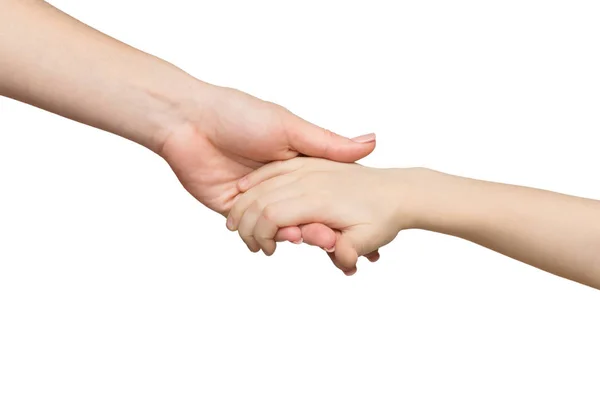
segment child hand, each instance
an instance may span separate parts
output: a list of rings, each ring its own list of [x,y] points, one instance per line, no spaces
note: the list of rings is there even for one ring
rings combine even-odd
[[[406,197],[403,191],[403,170],[369,168],[355,164],[339,163],[321,159],[301,157],[286,161],[271,163],[251,173],[239,183],[239,189],[244,193],[236,201],[229,214],[227,225],[230,230],[238,230],[242,239],[249,245],[257,243],[267,255],[273,254],[276,247],[274,239],[278,229],[310,223],[322,223],[339,232],[334,250],[330,255],[335,265],[347,274],[355,273],[358,256],[369,255],[393,240],[401,229],[410,228],[411,220],[402,214],[401,200]]]

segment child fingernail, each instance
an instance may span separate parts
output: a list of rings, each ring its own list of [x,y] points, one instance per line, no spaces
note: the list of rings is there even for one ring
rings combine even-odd
[[[303,239],[301,237],[300,239],[296,241],[292,241],[292,243],[297,244],[301,244],[303,243]]]
[[[362,135],[354,138],[352,138],[352,141],[359,143],[367,143],[375,141],[376,137],[377,136],[373,133],[369,133],[369,134]]]
[[[332,247],[328,249],[326,247],[324,250],[329,253],[333,253],[335,250],[335,246]]]
[[[246,176],[239,181],[239,187],[241,190],[245,190],[248,184],[248,179]]]

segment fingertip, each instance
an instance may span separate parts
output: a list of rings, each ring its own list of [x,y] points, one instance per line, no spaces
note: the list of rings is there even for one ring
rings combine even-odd
[[[349,270],[348,270],[340,264],[336,257],[334,253],[326,253],[336,268],[340,270],[345,276]]]
[[[286,227],[279,229],[275,237],[275,242],[283,242],[288,241],[293,243],[298,244],[302,243],[302,232],[300,228],[296,227]]]
[[[354,162],[364,157],[374,151],[376,138],[374,133],[364,135],[351,139],[313,124],[301,118],[297,117],[287,120],[287,130],[289,137],[291,147],[300,153],[308,156],[328,159],[333,161],[344,162]]]
[[[266,243],[263,243],[262,246],[262,250],[265,255],[269,257],[273,255],[276,249],[276,244],[274,241],[270,241]]]
[[[248,190],[250,182],[249,178],[250,177],[246,176],[242,178],[237,182],[237,188],[240,192],[244,192]]]
[[[345,145],[341,145],[334,149],[332,151],[329,158],[336,161],[343,162],[355,162],[367,156],[373,152],[376,146],[376,137],[375,133],[368,133],[370,134],[363,135],[350,139],[343,137]]]
[[[301,235],[305,243],[323,248],[324,249],[330,249],[335,248],[336,238],[336,233],[332,229],[327,226],[323,224],[317,223],[310,223],[300,227],[301,231]]]
[[[355,249],[352,247],[347,238],[344,238],[344,236],[340,236],[337,240],[336,246],[334,252],[336,258],[340,266],[346,270],[350,270],[355,268],[358,260],[358,255]]]
[[[235,229],[235,225],[233,219],[233,218],[230,214],[227,218],[226,222],[226,226],[228,230],[233,232],[237,229]]]
[[[256,253],[260,251],[260,247],[256,244],[250,243],[246,243],[247,247],[251,253]]]
[[[368,259],[369,261],[373,263],[378,261],[380,258],[380,254],[377,250],[365,255],[364,257]]]
[[[370,134],[366,134],[355,137],[351,139],[353,142],[362,144],[371,143],[375,143],[376,141],[376,134],[374,133],[368,133]]]

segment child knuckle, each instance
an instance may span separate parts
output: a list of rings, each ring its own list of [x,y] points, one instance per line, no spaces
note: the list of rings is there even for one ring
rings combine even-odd
[[[249,211],[253,213],[259,213],[265,206],[264,201],[259,199],[258,199],[254,201],[250,207]]]
[[[272,222],[276,220],[277,216],[277,211],[275,207],[271,205],[267,205],[263,210],[262,215],[265,220],[270,221]]]

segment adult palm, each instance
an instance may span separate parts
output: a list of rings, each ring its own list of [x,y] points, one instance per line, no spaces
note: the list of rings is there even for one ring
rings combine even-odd
[[[237,183],[244,176],[268,162],[289,159],[299,155],[325,158],[341,162],[354,162],[371,153],[375,147],[375,135],[367,135],[353,139],[345,138],[310,123],[278,105],[260,99],[235,89],[213,86],[207,86],[192,104],[189,117],[181,125],[174,128],[165,141],[160,153],[171,167],[184,187],[197,199],[212,210],[227,216],[239,192]],[[276,239],[297,242],[302,238],[306,243],[329,249],[335,245],[335,234],[330,228],[320,224],[310,224],[302,227],[290,227],[280,230]],[[249,246],[251,251],[258,251],[258,247]]]

